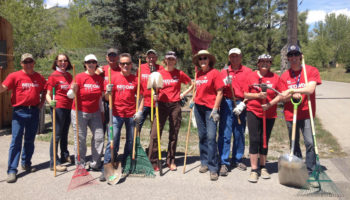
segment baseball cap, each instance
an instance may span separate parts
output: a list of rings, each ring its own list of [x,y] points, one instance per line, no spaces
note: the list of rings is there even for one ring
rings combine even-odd
[[[157,53],[154,49],[150,49],[146,52],[146,56],[147,55],[151,53],[155,54],[156,56],[157,54]]]
[[[27,53],[23,53],[25,54],[22,54],[21,58],[21,62],[22,62],[27,59],[29,58],[33,60],[34,62],[34,59],[32,55],[33,54]]]
[[[299,46],[297,45],[291,45],[288,47],[287,54],[287,55],[292,52],[295,52],[302,53]]]
[[[272,60],[272,57],[268,54],[263,54],[258,57],[258,61],[262,59],[271,60]]]
[[[168,58],[172,58],[176,59],[176,53],[173,51],[168,51],[165,56],[166,60]]]
[[[98,61],[95,55],[94,54],[90,54],[86,56],[85,55],[84,61],[86,62],[90,60],[93,60]]]
[[[115,53],[117,56],[119,53],[118,49],[114,48],[109,48],[107,51],[107,55],[112,54],[110,53]]]
[[[232,54],[236,54],[240,55],[241,54],[241,50],[238,48],[232,48],[229,52],[228,56],[229,55],[230,56]]]

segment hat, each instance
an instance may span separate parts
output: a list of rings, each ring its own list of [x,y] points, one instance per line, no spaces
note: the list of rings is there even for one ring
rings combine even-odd
[[[216,62],[216,60],[215,56],[212,55],[208,52],[210,51],[205,50],[200,50],[193,58],[192,60],[193,64],[197,65],[195,66],[199,66],[199,65],[198,61],[199,57],[204,55],[208,57],[209,59],[209,63],[210,67],[213,67]]]
[[[241,50],[238,48],[232,48],[229,52],[228,56],[229,55],[230,56],[232,54],[236,54],[240,55],[241,54]]]
[[[114,48],[109,48],[107,51],[107,55],[112,54],[110,53],[115,53],[117,56],[119,53],[118,49]]]
[[[155,54],[156,56],[157,54],[157,53],[154,49],[150,49],[146,52],[146,56],[147,55],[151,53]]]
[[[272,57],[268,54],[263,54],[258,57],[258,63],[259,61],[259,60],[263,59],[272,60]]]
[[[33,54],[26,53],[22,55],[21,58],[21,62],[22,62],[27,59],[29,58],[33,60],[34,60],[34,59],[32,55]]]
[[[291,45],[288,47],[287,54],[287,55],[292,52],[295,52],[302,53],[299,46],[297,45]]]
[[[168,58],[172,58],[176,59],[177,57],[176,58],[176,53],[173,51],[168,51],[165,56],[166,60]]]
[[[85,55],[84,62],[90,61],[88,60],[93,60],[98,61],[95,55],[94,54],[90,54],[86,56]]]

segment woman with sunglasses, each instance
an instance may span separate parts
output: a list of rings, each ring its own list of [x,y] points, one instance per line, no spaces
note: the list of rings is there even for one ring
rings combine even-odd
[[[85,164],[86,148],[87,127],[89,127],[92,133],[91,145],[92,155],[92,161],[88,166],[94,170],[99,171],[101,166],[101,157],[103,150],[104,136],[103,132],[102,117],[100,117],[104,114],[100,112],[103,111],[102,101],[101,100],[103,92],[103,78],[95,73],[98,67],[96,55],[90,54],[84,58],[84,67],[85,71],[77,75],[75,79],[75,83],[71,84],[71,89],[67,92],[68,97],[73,98],[77,95],[78,111],[79,133],[79,149],[81,161],[82,164]],[[74,131],[76,130],[76,121],[75,102],[73,102],[71,114],[73,127]],[[77,140],[75,137],[75,144]]]
[[[258,57],[258,62],[257,64],[258,70],[251,72],[248,76],[246,84],[244,88],[244,95],[245,99],[248,99],[247,104],[247,116],[249,135],[249,148],[251,168],[251,172],[248,181],[254,183],[258,181],[259,174],[264,179],[269,179],[270,175],[266,167],[266,161],[268,149],[268,143],[277,114],[276,110],[280,97],[274,90],[268,89],[265,91],[261,89],[266,87],[282,92],[282,83],[278,75],[270,71],[270,69],[272,62],[272,57],[266,53]],[[263,119],[264,111],[266,118],[266,147],[264,144],[264,137],[263,134],[264,130]],[[260,164],[260,174],[258,170]]]
[[[159,71],[163,79],[163,88],[159,92],[158,96],[159,108],[159,117],[160,135],[162,135],[162,131],[167,119],[169,118],[169,139],[167,157],[166,163],[170,170],[173,171],[177,170],[177,167],[175,163],[175,158],[178,135],[181,124],[181,106],[180,102],[181,84],[191,84],[191,79],[184,72],[175,68],[176,66],[177,59],[176,55],[174,51],[170,51],[166,53],[164,62],[165,64],[165,68]],[[155,171],[159,171],[157,164],[158,157],[157,128],[157,124],[155,119],[153,122],[149,147],[149,157]],[[188,90],[181,95],[184,96],[191,90]]]
[[[60,143],[61,155],[61,160],[56,154],[56,163],[57,161],[56,170],[59,172],[66,171],[66,166],[62,165],[63,163],[68,162],[72,163],[69,155],[68,148],[68,134],[69,128],[71,121],[71,115],[72,99],[68,98],[67,93],[69,89],[70,85],[72,81],[72,75],[67,71],[73,68],[72,67],[69,57],[65,54],[59,54],[55,59],[51,68],[55,71],[48,77],[46,99],[52,108],[56,108],[56,145],[56,153],[58,148],[58,144]],[[53,138],[51,138],[50,149],[50,169],[53,170]],[[55,100],[52,99],[53,93],[53,88],[55,88]]]
[[[216,136],[217,128],[217,122],[219,122],[220,118],[218,110],[223,96],[223,89],[224,85],[219,71],[213,68],[216,61],[215,56],[211,55],[207,50],[201,50],[192,58],[193,64],[199,69],[196,73],[196,92],[194,100],[195,105],[194,112],[198,129],[201,166],[199,170],[200,173],[204,173],[210,170],[210,180],[214,181],[218,180],[218,156]]]

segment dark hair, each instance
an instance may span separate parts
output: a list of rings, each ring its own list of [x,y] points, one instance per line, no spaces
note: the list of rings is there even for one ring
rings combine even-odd
[[[68,66],[67,66],[66,70],[69,70],[73,68],[69,58],[67,55],[62,53],[63,54],[58,54],[55,59],[53,63],[51,68],[54,70],[56,70],[57,62],[59,56],[62,55],[60,56],[65,56],[68,62]]]

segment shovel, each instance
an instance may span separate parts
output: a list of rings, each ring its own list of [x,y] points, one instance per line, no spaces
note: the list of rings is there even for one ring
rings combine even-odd
[[[299,187],[299,188],[305,186],[308,178],[308,174],[305,163],[304,164],[303,160],[294,155],[293,156],[295,144],[296,127],[297,117],[297,111],[298,107],[302,101],[302,98],[300,98],[299,102],[294,102],[292,97],[291,101],[294,106],[293,118],[292,133],[292,137],[291,150],[290,154],[285,154],[281,156],[280,157],[278,163],[278,171],[279,180],[280,184],[288,186]]]
[[[158,72],[152,72],[148,80],[147,87],[147,89],[151,89],[156,91],[156,94],[158,94],[158,90],[161,88],[163,88],[163,79],[160,73]],[[160,177],[161,176],[163,175],[162,171],[161,154],[160,137],[159,120],[158,105],[158,101],[157,99],[155,104],[156,106],[156,114],[157,132],[158,151],[158,156],[159,160],[158,161],[158,165],[160,173]],[[151,152],[151,149],[150,150]]]
[[[112,101],[112,94],[110,94],[109,97],[109,131],[110,148],[111,154],[111,162],[104,165],[104,169],[105,177],[107,181],[108,184],[114,185],[118,183],[121,177],[122,171],[120,161],[118,165],[114,163],[114,141],[113,124]],[[108,70],[108,79],[110,85],[111,83],[111,67],[109,67]],[[114,168],[117,167],[117,169]]]

